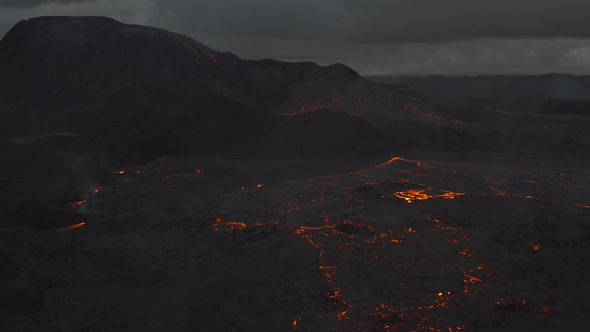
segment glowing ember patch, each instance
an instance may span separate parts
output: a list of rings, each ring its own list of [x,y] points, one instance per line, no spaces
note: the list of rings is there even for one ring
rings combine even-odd
[[[531,242],[527,243],[531,246],[534,251],[537,251],[542,249],[542,246],[539,244]]]
[[[78,228],[85,225],[87,223],[83,222],[82,222],[75,224],[71,225],[61,228],[60,228],[55,231],[60,232],[64,232]]]
[[[463,122],[456,120],[450,120],[443,117],[442,116],[431,113],[424,112],[420,110],[417,106],[412,106],[404,105],[404,110],[413,112],[422,116],[426,117],[442,122],[449,122],[455,124],[462,124]]]
[[[139,175],[143,173],[139,170],[138,170],[134,173],[137,175]]]
[[[195,173],[198,174],[203,174],[203,173],[200,169],[196,168],[198,169],[195,169]]]
[[[189,48],[197,58],[200,58],[200,54],[193,48],[189,45],[185,43],[184,42],[184,47]]]
[[[590,205],[578,204],[576,204],[576,206],[581,207],[586,209],[590,209]]]
[[[324,102],[320,102],[308,104],[304,104],[299,107],[299,110],[281,113],[282,116],[290,116],[315,112],[319,110],[324,108],[328,108],[342,104],[344,100],[343,96],[337,96],[330,101]]]
[[[552,307],[545,305],[534,305],[533,307],[532,305],[532,310],[536,312],[550,313],[554,311],[556,309]]]
[[[99,193],[101,191],[101,187],[98,187],[94,189],[91,191],[95,194]]]
[[[257,183],[256,188],[260,188],[264,187],[264,184],[258,184]]]
[[[82,200],[77,202],[73,204],[71,205],[73,206],[79,206],[87,203],[87,200]]]
[[[224,221],[218,217],[215,221],[213,227],[215,231],[219,231],[221,226],[226,226],[228,232],[230,232],[236,230],[242,230],[248,227],[247,226],[244,222]]]
[[[431,194],[427,193],[427,190],[409,190],[407,191],[402,191],[394,193],[394,197],[395,196],[402,199],[411,204],[417,200],[425,200],[433,198],[452,199],[456,198],[458,196],[463,196],[467,194],[463,193],[455,192],[444,190],[442,190],[443,194]]]
[[[213,54],[209,54],[210,59],[213,60],[214,63],[218,63],[221,61]]]
[[[476,284],[483,282],[483,280],[477,277],[467,274],[465,274],[464,277],[464,283],[469,284],[475,285]]]
[[[111,172],[116,175],[121,175],[125,174],[125,170],[118,170]]]
[[[350,305],[346,310],[342,312],[337,315],[338,320],[340,320],[346,318],[346,314],[352,307],[352,305]]]
[[[469,249],[470,248],[466,248],[458,252],[465,257],[474,258],[475,258],[476,255],[474,251]]]

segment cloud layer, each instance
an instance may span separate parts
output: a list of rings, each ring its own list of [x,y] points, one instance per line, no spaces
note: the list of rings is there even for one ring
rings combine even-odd
[[[390,72],[452,74],[510,73],[517,74],[559,72],[590,75],[590,21],[586,18],[590,10],[590,2],[579,0],[502,0],[488,1],[458,0],[302,0],[295,1],[257,0],[242,1],[238,0],[194,1],[172,0],[92,0],[85,1],[0,0],[0,35],[22,18],[45,15],[94,15],[109,16],[124,22],[151,25],[186,34],[218,49],[227,50],[246,58],[273,58],[295,61],[315,61],[321,63],[341,62],[351,66],[362,73],[386,73]]]

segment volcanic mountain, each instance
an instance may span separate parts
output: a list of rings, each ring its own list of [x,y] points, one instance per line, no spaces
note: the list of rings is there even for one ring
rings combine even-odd
[[[311,116],[315,134],[307,138],[306,128],[281,115],[294,92],[298,93],[320,82],[324,89],[340,90],[354,83],[376,85],[344,65],[319,66],[313,63],[289,63],[272,60],[245,61],[230,53],[216,51],[186,36],[151,27],[125,24],[106,17],[38,17],[18,22],[0,42],[0,147],[6,156],[0,164],[0,169],[5,176],[2,195],[9,198],[8,206],[20,206],[12,203],[25,199],[34,201],[69,200],[72,193],[83,192],[100,179],[105,170],[132,162],[144,162],[166,155],[244,153],[244,151],[263,151],[268,155],[316,155],[330,150],[333,143],[342,147],[342,141],[330,136],[334,130],[350,134],[356,145],[353,149],[337,148],[339,154],[354,154],[360,151],[373,151],[383,142],[381,135],[364,121],[343,113],[337,116],[332,111]],[[290,142],[274,144],[286,129]],[[323,149],[312,149],[311,139],[322,141]],[[331,106],[327,104],[320,104],[306,109],[314,111]],[[287,147],[293,151],[276,151]]]
[[[323,67],[310,63],[289,64],[270,60],[247,62],[230,53],[216,51],[186,36],[150,27],[124,24],[105,17],[40,17],[18,22],[0,42],[0,95],[3,133],[5,137],[46,134],[53,132],[69,132],[89,134],[113,145],[128,145],[135,150],[149,148],[155,155],[165,153],[180,153],[217,152],[225,145],[258,136],[267,130],[273,109],[277,109],[288,96],[288,90],[295,84],[322,78],[328,80],[355,80],[361,77],[343,64]],[[123,149],[122,153],[127,154],[129,149]]]

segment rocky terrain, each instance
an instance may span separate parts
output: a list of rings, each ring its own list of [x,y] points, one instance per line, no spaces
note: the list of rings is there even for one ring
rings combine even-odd
[[[269,60],[243,60],[230,53],[216,51],[188,37],[156,28],[125,24],[103,17],[40,17],[19,22],[0,42],[0,235],[0,330],[11,331],[478,331],[580,330],[589,324],[588,280],[590,134],[584,83],[573,79],[575,98],[547,93],[544,78],[510,90],[480,88],[478,94],[457,83],[443,91],[410,82],[380,83],[366,79],[342,64],[327,66]],[[497,84],[482,77],[481,86]]]

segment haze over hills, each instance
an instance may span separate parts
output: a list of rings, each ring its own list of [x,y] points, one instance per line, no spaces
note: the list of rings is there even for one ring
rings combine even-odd
[[[0,244],[0,296],[0,329],[19,331],[140,330],[232,331],[269,330],[323,331],[334,330],[373,331],[398,330],[467,331],[483,328],[526,330],[583,326],[587,308],[586,262],[589,239],[587,185],[590,144],[590,84],[587,77],[556,75],[532,77],[364,77],[342,63],[323,67],[311,62],[290,63],[271,59],[244,60],[228,52],[219,52],[187,36],[152,27],[126,24],[104,17],[37,17],[19,22],[0,41],[0,228],[9,235]]]
[[[578,110],[583,103],[586,112],[579,110],[580,114],[590,114],[590,76],[579,76],[563,74],[546,74],[531,76],[514,76],[500,75],[488,76],[484,75],[476,76],[459,76],[455,77],[445,76],[398,76],[392,75],[372,76],[366,77],[377,82],[396,84],[403,84],[420,91],[444,107],[459,112],[468,112],[474,109],[490,107],[513,112],[539,112],[542,108],[545,112],[562,113],[570,112],[569,107],[554,108],[550,106],[558,104],[562,101],[578,101]]]

